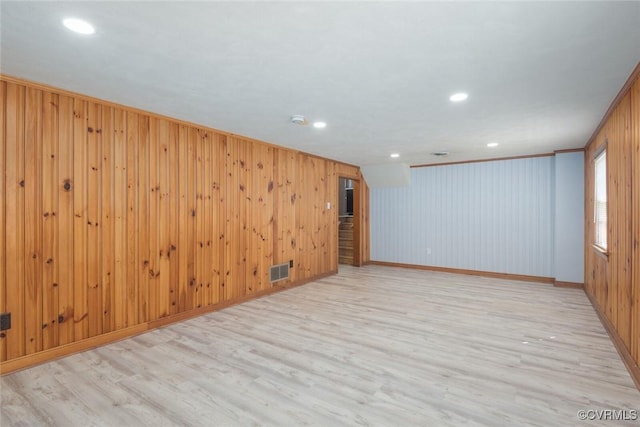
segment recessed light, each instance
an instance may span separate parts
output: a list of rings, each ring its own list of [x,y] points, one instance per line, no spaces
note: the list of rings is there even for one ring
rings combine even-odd
[[[488,143],[487,146],[488,147],[492,147],[490,148],[496,147],[500,144],[496,142],[490,142],[492,143]]]
[[[326,127],[328,125],[324,122],[317,121],[319,122],[313,122],[313,127],[321,129]]]
[[[455,102],[460,102],[465,100],[468,98],[468,94],[467,93],[459,92],[461,93],[456,93],[450,96],[450,101]]]
[[[63,20],[64,26],[70,30],[80,34],[90,35],[95,33],[95,28],[89,23],[83,20],[74,18],[68,18]]]
[[[400,156],[400,154],[398,153],[393,153],[389,156],[392,158],[399,158]]]

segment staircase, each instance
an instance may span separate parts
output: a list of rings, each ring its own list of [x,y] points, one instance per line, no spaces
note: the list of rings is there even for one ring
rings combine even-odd
[[[353,261],[354,247],[353,242],[354,231],[353,216],[339,216],[339,263],[353,265]]]

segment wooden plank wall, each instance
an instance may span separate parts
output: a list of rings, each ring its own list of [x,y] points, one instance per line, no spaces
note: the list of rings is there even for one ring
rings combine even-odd
[[[624,90],[600,129],[587,146],[585,152],[585,262],[585,289],[609,330],[631,373],[640,387],[639,367],[640,363],[640,80],[637,71],[628,86],[628,90]],[[594,157],[605,144],[607,149],[608,199],[608,254],[604,255],[591,246],[595,239],[594,217]]]
[[[357,167],[69,93],[3,77],[0,81],[0,225],[0,312],[11,312],[12,328],[0,334],[0,367],[4,373],[30,364],[29,355],[45,353],[32,360],[45,361],[49,351],[95,340],[105,333],[120,337],[143,330],[140,325],[158,325],[270,292],[269,266],[294,260],[290,280],[276,283],[282,288],[338,271],[337,232],[338,175],[342,173],[362,178],[361,201],[366,208],[369,192]],[[362,214],[363,236],[368,237],[368,212]],[[361,258],[368,260],[368,239]],[[20,361],[10,366],[5,362]]]

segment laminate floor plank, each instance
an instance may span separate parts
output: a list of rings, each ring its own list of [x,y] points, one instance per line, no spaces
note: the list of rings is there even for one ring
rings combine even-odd
[[[341,265],[339,274],[309,284],[149,332],[136,337],[54,361],[0,378],[1,426],[9,426],[271,426],[506,426],[561,426],[598,425],[598,421],[580,421],[578,410],[640,410],[640,395],[583,291],[543,284],[377,266],[355,268]],[[638,425],[638,421],[606,421],[607,425]]]

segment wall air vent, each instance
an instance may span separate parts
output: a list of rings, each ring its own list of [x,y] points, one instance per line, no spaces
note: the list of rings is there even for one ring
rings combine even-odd
[[[270,267],[270,280],[272,283],[277,281],[284,280],[289,278],[289,262],[284,264],[276,265]]]

